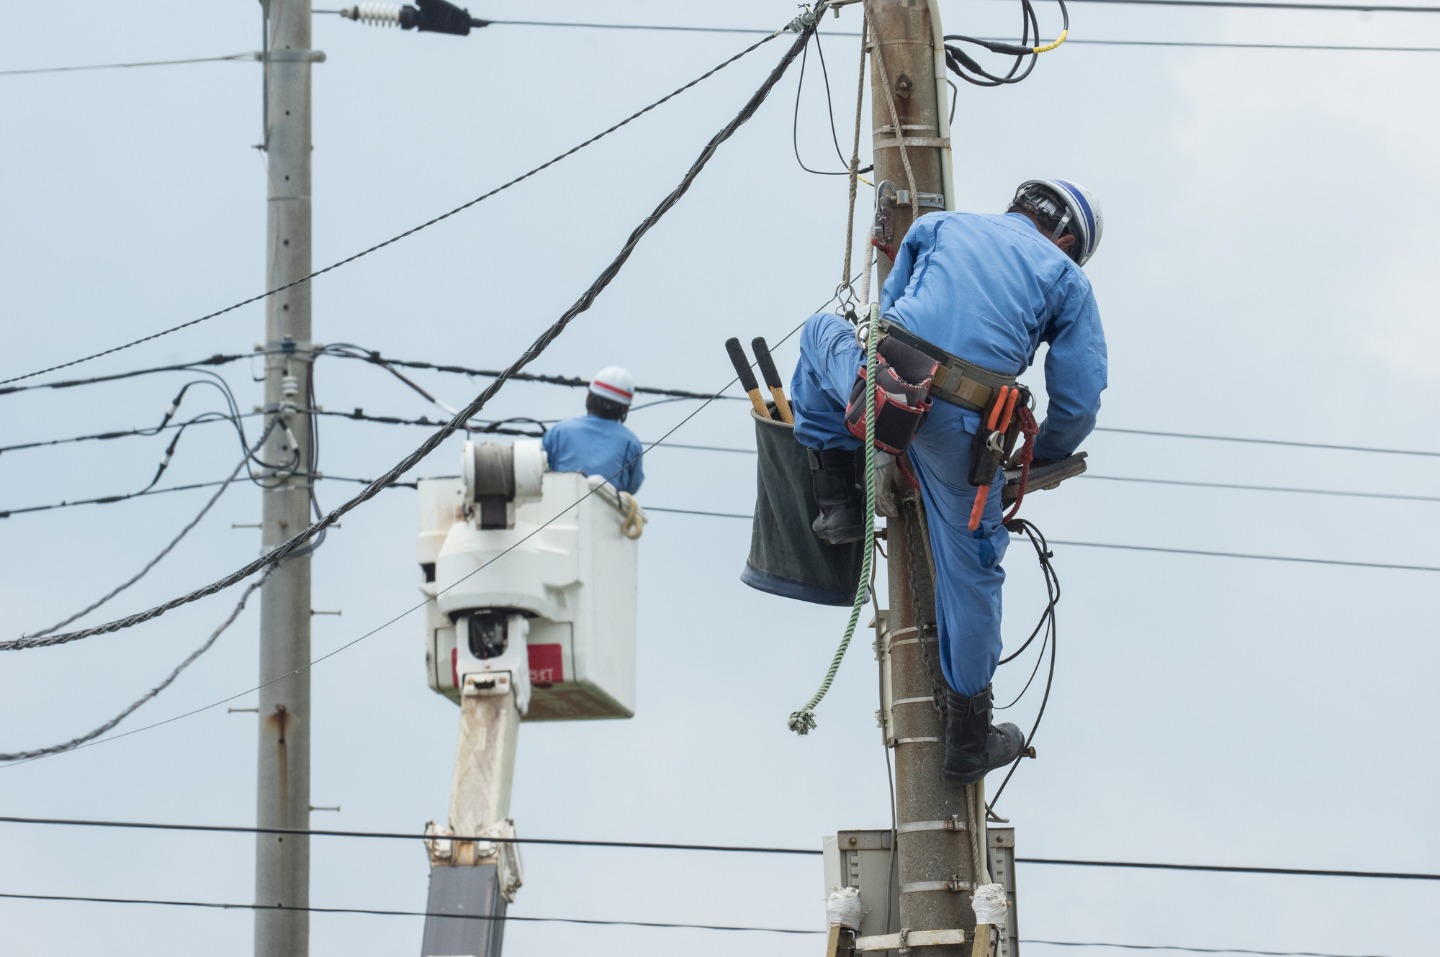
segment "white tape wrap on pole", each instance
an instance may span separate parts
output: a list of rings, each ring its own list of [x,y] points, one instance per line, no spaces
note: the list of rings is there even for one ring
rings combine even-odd
[[[997,883],[982,884],[975,889],[972,899],[972,905],[976,918],[976,923],[1002,927],[1006,926],[1008,905],[1004,886]]]
[[[853,887],[844,887],[833,890],[826,901],[827,926],[839,926],[858,932],[864,915],[864,908],[858,889]]]

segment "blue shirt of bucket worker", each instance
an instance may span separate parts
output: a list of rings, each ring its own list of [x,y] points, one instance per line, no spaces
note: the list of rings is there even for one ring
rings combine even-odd
[[[600,371],[591,382],[586,405],[587,415],[562,421],[548,429],[542,439],[542,446],[547,455],[550,470],[557,472],[579,472],[603,477],[617,490],[632,494],[638,491],[643,481],[642,446],[639,440],[624,423],[634,392],[630,376],[624,369],[612,366]]]

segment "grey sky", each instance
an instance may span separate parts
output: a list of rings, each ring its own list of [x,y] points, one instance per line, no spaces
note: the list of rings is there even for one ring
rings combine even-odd
[[[1090,266],[1113,362],[1101,425],[1440,450],[1430,199],[1440,190],[1432,106],[1440,62],[1435,55],[1071,47],[1050,53],[1018,88],[961,91],[954,133],[960,208],[997,211],[1022,178],[1066,174],[1096,190],[1108,220],[1103,247]],[[1395,870],[1440,870],[1434,807],[1435,575],[1056,547],[1062,595],[1058,676],[1037,749],[1003,796],[1023,855]],[[808,739],[784,728],[822,676],[847,612],[785,602],[741,586],[746,522],[656,513],[641,545],[640,711],[633,721],[523,729],[513,809],[521,835],[810,846],[838,828],[886,826],[886,787],[868,635],[858,639]],[[259,65],[246,63],[0,78],[0,268],[5,339],[0,377],[21,374],[193,318],[261,291],[265,268]],[[315,89],[315,264],[328,264],[463,202],[571,146],[746,46],[746,36],[492,27],[464,39],[385,31],[317,15]],[[315,282],[315,336],[409,358],[502,368],[581,292],[781,55],[775,42],[675,102],[517,189]],[[725,337],[780,339],[830,294],[842,270],[846,181],[802,174],[790,154],[794,70],[597,301],[534,368],[577,376],[620,362],[644,385],[714,390],[730,378]],[[1024,937],[1418,956],[1431,949],[1434,887],[1392,883],[1030,868],[1019,871]],[[314,789],[317,827],[415,831],[447,809],[456,709],[426,688],[417,614],[314,668]],[[1027,515],[1055,539],[1435,565],[1436,505],[1079,481],[1027,504]],[[242,824],[254,820],[254,717],[217,709],[116,742],[0,771],[0,814]],[[517,914],[818,928],[823,887],[818,860],[529,847]],[[208,493],[200,491],[0,519],[0,639],[50,624],[127,578],[191,518]],[[0,826],[0,892],[250,901],[254,843],[245,837]],[[48,744],[90,729],[150,687],[227,615],[238,590],[117,635],[3,658],[0,752]],[[0,69],[231,54],[259,46],[258,4],[81,3],[7,9]],[[1434,460],[1102,434],[1087,443],[1094,473],[1437,494]],[[315,608],[316,654],[350,641],[418,601],[413,492],[394,489],[347,517],[315,559]],[[6,954],[250,954],[250,913],[0,901]],[[1152,9],[1075,4],[1074,37],[1439,45],[1440,19],[1424,16]],[[0,455],[0,509],[133,490],[150,480],[165,440],[133,438]],[[168,375],[80,389],[0,395],[0,444],[154,424],[187,376]],[[315,905],[423,909],[428,866],[418,846],[317,838],[311,895]],[[93,621],[139,609],[215,578],[256,556],[259,491],[237,485],[174,555]],[[817,939],[516,923],[506,953],[814,954]],[[753,0],[717,5],[553,1],[470,4],[481,17],[778,27],[795,7]],[[750,457],[660,447],[647,457],[644,504],[744,513],[754,496]],[[254,605],[214,650],[120,731],[211,703],[257,683]],[[70,372],[86,376],[251,349],[263,333],[259,305]],[[315,379],[326,409],[433,418],[438,411],[374,367],[324,358]],[[330,475],[373,477],[420,441],[424,430],[323,420],[321,466]],[[416,919],[315,915],[313,954],[415,953]],[[228,425],[187,432],[163,485],[220,479],[239,455]],[[1007,640],[1029,632],[1043,592],[1026,544],[1008,556]],[[750,446],[743,403],[715,402],[675,435],[677,443]],[[582,392],[514,383],[489,412],[546,419],[578,413]],[[799,127],[806,162],[836,170],[812,55]],[[1012,3],[945,4],[946,30],[999,36],[1015,29]],[[842,144],[853,116],[856,40],[825,40]],[[642,439],[656,439],[695,407],[673,402],[631,417]],[[461,377],[416,375],[451,405],[482,388]],[[222,369],[246,410],[260,396],[243,363]],[[458,440],[422,464],[417,475],[454,473]],[[1019,662],[997,679],[1003,702],[1029,674]],[[213,390],[193,390],[186,411],[219,409]],[[322,482],[327,508],[358,487]],[[851,7],[831,28],[859,28]]]

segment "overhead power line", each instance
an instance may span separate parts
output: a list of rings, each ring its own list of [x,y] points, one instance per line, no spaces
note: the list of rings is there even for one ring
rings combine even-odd
[[[1287,447],[1424,457],[1440,458],[1440,451],[1434,451],[1328,443],[1294,440],[1245,437],[1198,433],[1107,427],[1096,427],[1095,432],[1102,432],[1196,440],[1202,440]]]
[[[343,914],[400,917],[442,917],[447,919],[537,923],[558,923],[593,926],[638,927],[657,929],[684,929],[723,932],[744,932],[792,935],[810,935],[825,934],[824,930],[626,920],[525,916],[510,914],[500,915],[312,906],[300,907],[251,903],[231,903],[141,898],[126,898],[41,894],[0,893],[0,899],[58,902],[145,905],[231,910],[256,910],[327,914]]]
[[[1424,46],[1322,44],[1306,43],[1253,43],[1230,41],[1154,40],[1083,38],[1071,36],[1066,38],[1066,44],[1111,47],[1162,47],[1286,51],[1421,53],[1440,53],[1440,47]],[[630,24],[566,21],[501,20],[491,22],[495,25],[589,29],[730,34],[760,34],[768,32],[758,28],[690,26],[665,24]],[[819,31],[820,37],[859,38],[859,31]],[[1287,8],[1277,4],[1236,4],[1258,8],[1268,7]],[[1346,9],[1325,5],[1314,5],[1322,9]],[[986,37],[981,39],[1004,41],[1008,38]],[[1137,2],[1137,0],[1114,0],[1114,2]],[[1429,12],[1422,7],[1415,12]]]
[[[432,839],[433,835],[402,832],[269,828],[239,825],[208,825],[85,819],[0,816],[0,824],[8,824],[235,834],[289,835],[354,839],[420,841]],[[1092,868],[1138,869],[1266,875],[1425,881],[1440,881],[1440,873],[1272,867],[1046,858],[1016,857],[1017,863]],[[797,856],[822,856],[821,849],[770,846],[706,844],[609,840],[452,835],[451,840],[611,849],[628,849]]]
[[[193,483],[152,489],[136,492],[83,499],[69,500],[37,506],[0,510],[0,519],[8,518],[12,516],[89,505],[100,505],[113,504],[131,499],[213,487],[230,484],[234,482],[249,482],[250,478],[238,478],[233,480],[221,480]]]
[[[10,76],[120,69],[169,66],[234,61],[254,61],[262,58],[262,54],[255,52],[245,52],[230,55],[196,58],[67,66],[0,70],[0,76]]]
[[[1440,572],[1440,567],[1434,566],[1393,563],[1377,563],[1357,561],[1233,552],[1091,542],[1051,540],[1054,544],[1078,547],[1098,548],[1241,559],[1353,567],[1386,570],[1429,572]]]
[[[41,636],[51,634],[103,606],[140,580],[171,552],[204,518],[218,501],[231,484],[240,481],[239,474],[247,466],[249,454],[259,450],[274,428],[274,419],[271,424],[265,429],[246,455],[240,460],[227,478],[219,483],[215,492],[206,502],[199,511],[169,542],[134,575],[95,601],[64,619],[48,627],[32,632],[28,636]]]
[[[245,354],[216,354],[205,359],[184,363],[147,367],[116,373],[83,378],[22,385],[11,385],[0,388],[0,396],[26,391],[49,389],[62,389],[110,382],[154,374],[177,371],[197,371],[204,367],[222,365],[251,357],[260,353]],[[5,380],[11,382],[19,380]]]
[[[1094,432],[1192,440],[1196,440],[1432,458],[1440,458],[1440,451],[1193,432],[1097,426]],[[264,354],[256,352],[247,354],[219,354],[190,362],[149,367],[93,377],[17,386],[0,387],[0,395],[40,389],[61,389],[109,382],[158,373],[199,370],[203,367],[221,365]],[[493,379],[502,374],[501,370],[476,368],[453,364],[396,358],[362,347],[353,347],[364,354],[347,351],[322,351],[316,355],[364,361],[371,364]],[[718,397],[704,392],[667,387],[637,386],[636,393],[710,401],[717,398],[721,400],[748,401],[745,397],[723,395]],[[511,376],[516,380],[576,388],[588,388],[589,380],[580,376],[523,372]],[[80,437],[56,441],[80,441],[92,438],[111,438],[132,433],[122,432]],[[392,424],[437,424],[424,419],[410,421],[377,419]],[[31,443],[24,445],[0,447],[1,452],[48,443]],[[708,448],[708,450],[746,452],[753,454],[753,450]]]
[[[760,933],[812,936],[826,934],[826,930],[650,921],[531,916],[508,913],[503,915],[465,914],[363,908],[270,906],[251,903],[230,903],[139,898],[125,898],[46,894],[0,893],[0,899],[52,902],[166,906],[208,909],[276,910],[312,913],[399,917],[441,917],[452,919],[537,923],[556,923],[572,925],[694,930],[715,932]],[[1264,957],[1383,957],[1383,955],[1352,955],[1306,951],[1271,951],[1247,949],[1204,948],[1173,945],[1143,945],[1111,943],[1053,941],[1022,938],[1021,943],[1073,947],[1095,947],[1140,950],[1169,950],[1195,953],[1257,955]]]
[[[262,586],[273,570],[274,565],[243,590],[237,603],[227,616],[205,641],[169,672],[167,676],[151,689],[111,718],[88,732],[58,744],[29,750],[0,754],[0,762],[22,762],[73,750],[100,737],[120,724],[126,718],[165,690],[192,664],[212,648],[224,632],[230,627],[243,611],[251,594]]]
[[[452,364],[441,364],[415,360],[398,359],[383,355],[377,351],[365,349],[362,354],[344,351],[325,352],[330,356],[364,361],[376,365],[431,371],[482,378],[495,378],[502,374],[501,370],[471,368]],[[521,373],[512,377],[518,381],[525,381],[576,388],[589,388],[590,379],[577,376],[567,376],[536,373]],[[633,391],[642,394],[711,401],[718,397],[710,393],[670,388],[636,386]],[[738,401],[749,401],[743,397],[720,396],[719,399],[734,399]]]
[[[1051,544],[1081,547],[1126,550],[1197,556],[1327,565],[1386,570],[1396,570],[1440,573],[1440,566],[1436,566],[1390,563],[1378,563],[1344,560],[1180,548],[1061,540],[1050,539]],[[646,505],[645,512],[689,515],[751,521],[755,517],[751,514],[711,511]]]
[[[1439,14],[1440,7],[1430,6],[1346,4],[1336,4],[1309,2],[1261,2],[1257,0],[1072,0],[1080,3],[1133,5],[1157,8],[1208,8],[1337,12]]]
[[[1045,945],[1070,948],[1104,948],[1146,951],[1172,951],[1188,953],[1254,955],[1261,957],[1384,957],[1376,954],[1350,955],[1310,951],[1283,951],[1231,948],[1209,948],[1179,945],[1146,945],[1102,942],[1079,942],[1031,939],[1022,939],[1022,943],[1033,945]]]
[[[813,22],[806,26],[738,113],[711,138],[676,186],[660,202],[632,232],[623,246],[581,296],[532,343],[510,366],[458,414],[376,480],[340,506],[256,560],[203,587],[133,615],[74,632],[53,635],[33,641],[26,639],[0,642],[0,650],[61,644],[120,630],[158,618],[169,611],[223,590],[292,555],[347,513],[366,502],[421,461],[486,406],[511,377],[541,355],[577,316],[586,311],[618,274],[649,230],[677,204],[719,149],[755,113],[801,51],[815,28]]]
[[[2,386],[73,366],[139,345],[229,313],[314,279],[378,251],[458,214],[513,187],[595,143],[700,83],[762,46],[778,34],[772,33],[714,67],[698,77],[592,137],[503,184],[427,221],[300,278],[223,308],[146,336],[91,354],[18,376],[0,380]]]

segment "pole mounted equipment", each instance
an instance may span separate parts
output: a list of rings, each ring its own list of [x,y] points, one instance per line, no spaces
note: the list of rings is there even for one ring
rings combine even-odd
[[[381,3],[361,3],[341,10],[340,15],[345,18],[378,26],[396,25],[405,30],[415,29],[420,32],[433,32],[464,36],[469,34],[471,29],[489,26],[491,21],[472,17],[468,11],[444,0],[416,0],[416,5],[400,5]]]

